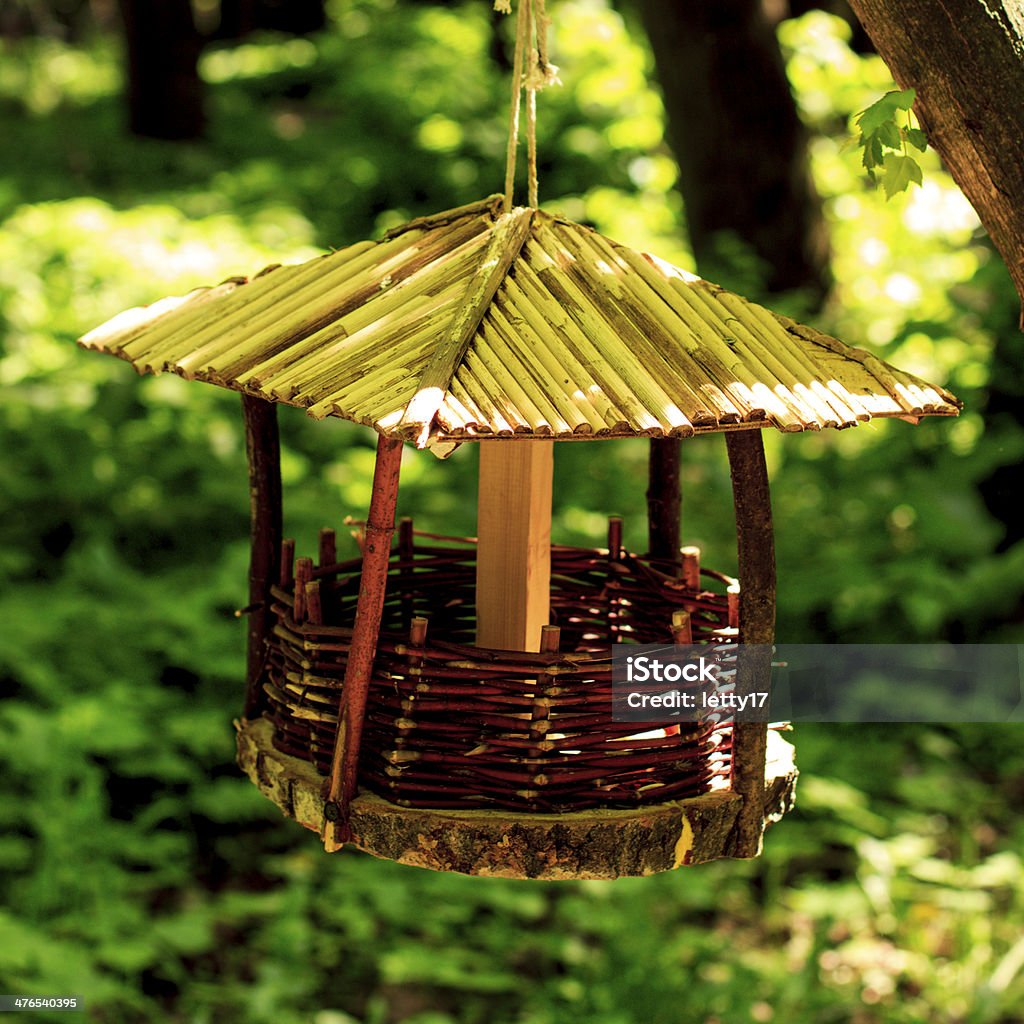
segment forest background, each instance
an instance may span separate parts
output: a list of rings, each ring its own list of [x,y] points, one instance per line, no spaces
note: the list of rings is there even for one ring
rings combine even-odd
[[[91,1021],[286,1024],[625,1024],[920,1021],[1007,1024],[1024,1019],[1024,747],[1020,725],[803,725],[794,734],[802,773],[797,810],[768,835],[764,857],[632,881],[536,884],[437,875],[349,853],[326,858],[312,835],[282,820],[234,768],[232,720],[241,704],[248,521],[244,442],[237,396],[170,377],[138,379],[124,366],[76,350],[73,339],[121,309],[357,241],[412,217],[477,199],[501,187],[510,30],[483,1],[347,0],[275,5],[194,3],[201,109],[172,142],[129,133],[121,20],[112,2],[22,0],[0,8],[0,479],[0,991],[83,995]],[[739,235],[720,234],[700,262],[708,277],[788,311],[954,391],[966,404],[958,421],[878,424],[786,439],[766,431],[778,538],[780,639],[789,642],[1024,642],[1024,527],[1011,494],[1023,452],[1024,354],[1014,287],[971,208],[930,151],[921,156],[925,182],[887,203],[849,143],[853,117],[893,86],[890,74],[847,14],[796,4],[772,25],[799,114],[830,248],[816,286],[779,293],[770,265]],[[544,205],[689,268],[696,266],[641,10],[600,0],[553,2],[552,54],[565,84],[540,96],[541,195]],[[286,531],[309,553],[319,528],[365,512],[374,452],[369,430],[282,409]],[[600,545],[608,513],[625,516],[627,545],[643,549],[647,443],[557,446],[555,540]],[[713,435],[683,444],[684,535],[720,570],[736,568],[725,446]],[[473,532],[476,452],[467,445],[446,463],[409,452],[399,510],[425,529]],[[740,136],[709,151],[724,173],[755,174]]]

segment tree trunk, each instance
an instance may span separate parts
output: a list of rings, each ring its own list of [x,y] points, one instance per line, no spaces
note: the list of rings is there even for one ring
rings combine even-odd
[[[1007,323],[1005,329],[994,328],[995,342],[990,362],[990,378],[985,403],[986,437],[1010,439],[1024,434],[1024,336]],[[1004,461],[992,469],[986,477],[978,482],[977,488],[990,514],[1003,525],[1004,533],[995,551],[1004,552],[1024,540],[1024,518],[1020,513],[1021,464],[1012,442],[1002,447]]]
[[[1019,296],[1024,302],[1024,103],[1024,17],[1018,0],[850,0],[852,7],[900,86],[917,90],[914,111],[947,169],[973,206],[1007,266]],[[1004,424],[1011,430],[1024,430],[1024,379],[1021,372],[1021,340],[1018,334],[997,330],[985,413],[989,422],[997,431]],[[1005,550],[1024,539],[1018,499],[1020,468],[1013,458],[980,481],[977,488],[992,515],[1006,527],[998,550]]]
[[[1024,17],[1018,0],[850,0],[851,6],[901,87],[916,89],[915,111],[933,146],[976,211],[1006,263],[1019,295],[1024,299],[1024,106]]]
[[[797,115],[772,24],[765,14],[762,0],[716,0],[712,3],[679,4],[670,0],[640,0],[639,8],[652,45],[658,77],[664,93],[669,139],[680,167],[679,181],[693,250],[701,273],[729,288],[741,286],[733,272],[739,242],[748,246],[762,268],[762,291],[773,292],[801,289],[810,293],[812,307],[822,299],[830,284],[828,241],[819,200],[809,174],[806,133]]]
[[[786,17],[797,18],[813,10],[822,10],[847,22],[850,27],[851,33],[849,44],[852,51],[861,55],[875,52],[874,45],[851,9],[848,0],[764,0],[766,9],[776,21]]]
[[[204,125],[202,85],[198,72],[198,58],[203,44],[194,23],[190,0],[121,0],[128,52],[128,97],[131,131],[135,134],[154,138],[178,140],[194,139],[202,136]]]
[[[326,25],[325,0],[251,0],[220,0],[220,22],[215,37],[223,39],[238,39],[254,31],[264,29],[299,35],[309,34],[322,28]]]

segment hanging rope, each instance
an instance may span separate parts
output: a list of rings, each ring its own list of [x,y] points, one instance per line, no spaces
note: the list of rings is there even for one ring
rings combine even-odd
[[[529,10],[526,3],[521,0],[518,13],[516,37],[512,71],[512,97],[510,110],[503,211],[507,213],[512,209],[519,127],[519,121],[523,68],[523,53],[529,30]]]
[[[538,206],[538,187],[536,133],[536,93],[547,86],[560,83],[557,74],[558,69],[547,60],[547,30],[550,22],[545,12],[545,0],[519,0],[515,45],[512,73],[512,95],[510,109],[503,210],[508,213],[513,207],[522,91],[526,90],[526,119],[528,178],[528,202],[531,207]],[[494,9],[501,13],[511,13],[511,0],[495,0]]]

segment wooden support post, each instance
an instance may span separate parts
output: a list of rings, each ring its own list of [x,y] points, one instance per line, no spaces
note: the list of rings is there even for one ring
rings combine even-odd
[[[774,641],[776,576],[769,483],[760,428],[726,433],[726,440],[732,483],[737,531],[739,576],[741,585],[739,597],[739,642],[743,645],[738,662],[736,692],[740,694],[769,690],[771,674],[771,646]],[[760,851],[764,824],[765,775],[767,724],[762,722],[736,723],[733,727],[731,786],[744,799],[731,838],[732,857],[747,858],[757,856]]]
[[[243,714],[246,719],[258,717],[263,705],[262,677],[267,655],[267,640],[271,631],[270,589],[280,574],[279,560],[282,540],[282,492],[280,470],[280,445],[275,405],[258,397],[242,395],[249,474],[251,541],[249,580],[249,603],[251,610],[248,619],[246,686]]]
[[[480,446],[477,571],[476,576],[477,641],[479,647],[526,651],[538,651],[542,626],[548,624],[550,600],[550,546],[553,443],[544,441],[481,441]]]
[[[649,479],[647,492],[649,551],[651,557],[679,563],[681,503],[680,472],[681,439],[673,437],[651,439],[649,447]]]
[[[365,541],[359,592],[351,645],[343,684],[337,735],[325,803],[324,845],[328,852],[335,851],[351,838],[350,805],[356,791],[361,736],[385,595],[392,535],[394,531],[402,449],[401,440],[381,436],[378,441],[371,500],[365,530]]]

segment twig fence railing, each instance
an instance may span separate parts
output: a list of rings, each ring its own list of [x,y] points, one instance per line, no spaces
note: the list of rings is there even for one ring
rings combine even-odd
[[[735,579],[700,567],[697,549],[685,549],[681,568],[626,552],[621,544],[621,520],[611,519],[608,550],[555,545],[551,550],[551,625],[544,628],[539,653],[475,647],[475,543],[469,539],[415,532],[405,519],[390,557],[386,596],[362,737],[359,784],[401,806],[445,809],[498,808],[536,813],[634,807],[701,794],[730,773],[731,730],[710,719],[653,729],[612,718],[612,643],[727,643],[736,639],[739,595]],[[319,559],[294,558],[294,543],[284,541],[278,585],[272,588],[273,625],[262,678],[277,749],[312,763],[323,776],[329,775],[337,730],[337,710],[350,648],[362,559],[337,562],[333,530],[321,532]]]

